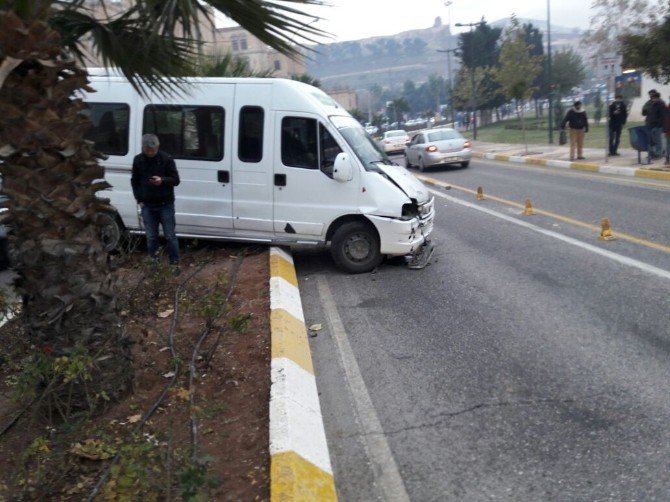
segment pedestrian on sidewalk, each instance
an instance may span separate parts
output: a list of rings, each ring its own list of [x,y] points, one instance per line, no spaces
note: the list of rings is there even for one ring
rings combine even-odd
[[[670,166],[670,102],[665,108],[664,121],[664,127],[663,129],[665,137],[665,166]]]
[[[565,129],[567,123],[569,129],[570,149],[570,160],[572,161],[576,159],[580,160],[584,160],[583,153],[583,148],[585,133],[587,133],[589,128],[587,115],[585,111],[582,107],[581,101],[575,101],[572,108],[569,109],[561,123],[561,129]]]
[[[621,94],[617,94],[614,101],[609,105],[609,156],[619,156],[618,149],[620,142],[622,129],[626,122],[628,113],[626,105]]]
[[[656,158],[661,158],[663,151],[662,138],[661,138],[664,125],[664,118],[666,105],[660,97],[660,93],[653,89],[649,93],[649,100],[643,105],[642,114],[645,118],[645,122],[650,138],[649,152],[651,157]]]
[[[180,185],[180,178],[173,158],[165,152],[159,149],[159,138],[153,134],[144,134],[142,138],[142,152],[134,157],[132,169],[131,183],[134,196],[141,209],[146,234],[148,253],[151,258],[156,259],[159,247],[159,223],[162,227],[167,244],[169,263],[174,267],[175,275],[179,270],[179,248],[175,230],[175,203],[174,187]]]

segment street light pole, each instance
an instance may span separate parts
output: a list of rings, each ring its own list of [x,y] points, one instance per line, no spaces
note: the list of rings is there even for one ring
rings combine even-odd
[[[473,53],[474,39],[473,35],[470,41],[470,60],[471,82],[471,104],[472,112],[473,134],[473,139],[477,140],[477,117],[476,113],[477,107],[475,87],[475,68],[473,59],[474,55]],[[473,28],[485,24],[484,20],[479,22],[469,23],[455,23],[455,27],[470,27],[470,33],[473,34]]]
[[[444,2],[445,7],[447,7],[448,18],[447,20],[449,31],[449,35],[451,35],[451,26],[450,21],[451,23],[450,12],[450,7],[453,3],[453,0],[449,0]]]
[[[451,54],[456,53],[459,49],[437,49],[437,52],[443,53],[447,53],[447,69],[448,73],[449,93],[449,105],[451,121],[453,127],[454,120],[453,93],[453,87],[451,65]]]
[[[549,111],[548,116],[549,125],[548,132],[548,138],[549,144],[553,144],[553,88],[551,82],[552,78],[551,57],[551,41],[550,18],[550,0],[547,0],[547,74],[548,96]]]

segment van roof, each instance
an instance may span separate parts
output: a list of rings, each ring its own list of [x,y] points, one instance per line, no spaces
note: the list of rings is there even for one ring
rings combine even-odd
[[[245,83],[251,84],[272,83],[281,87],[298,91],[302,94],[307,94],[316,105],[325,109],[328,114],[333,114],[334,110],[336,115],[349,115],[344,108],[322,90],[305,83],[291,79],[270,77],[269,78],[253,77],[185,77],[184,80],[189,83],[196,84],[222,84]],[[90,77],[94,87],[96,82],[127,82],[126,78],[121,72],[116,69],[104,68],[87,68]]]

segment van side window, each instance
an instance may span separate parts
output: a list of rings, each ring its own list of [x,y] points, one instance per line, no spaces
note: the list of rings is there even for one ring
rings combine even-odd
[[[224,110],[220,107],[210,106],[171,105],[149,105],[144,108],[143,134],[152,133],[158,136],[160,143],[160,149],[168,153],[176,159],[188,159],[210,161],[220,161],[223,157]]]
[[[317,124],[316,120],[302,117],[284,117],[282,120],[281,139],[281,154],[282,162],[285,166],[311,169],[317,169],[318,150],[317,145]]]
[[[130,109],[128,105],[123,103],[102,103],[90,102],[87,109],[83,110],[82,113],[90,118],[93,124],[91,128],[86,134],[85,138],[95,142],[95,148],[103,154],[125,156],[128,152],[129,121],[130,115]]]
[[[251,163],[256,163],[261,161],[263,157],[263,141],[264,111],[261,107],[253,106],[243,106],[240,112],[238,150],[238,156],[241,161]]]
[[[320,170],[330,177],[332,178],[334,162],[337,155],[342,152],[342,150],[331,134],[327,130],[324,125],[320,123],[319,126],[320,150]]]

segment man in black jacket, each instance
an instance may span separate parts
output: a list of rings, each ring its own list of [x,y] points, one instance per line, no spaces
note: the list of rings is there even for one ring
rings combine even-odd
[[[160,223],[167,242],[168,257],[171,265],[177,266],[179,262],[179,248],[175,230],[175,224],[174,187],[179,185],[180,179],[175,163],[171,156],[164,152],[159,150],[159,138],[153,134],[145,134],[142,138],[142,153],[134,157],[131,181],[134,196],[141,209],[146,235],[149,255],[155,259],[159,246],[159,237],[158,228]]]
[[[614,101],[610,104],[609,109],[609,156],[616,156],[620,155],[617,151],[620,143],[620,139],[623,126],[626,122],[627,118],[627,108],[625,103],[621,94],[617,94]]]

